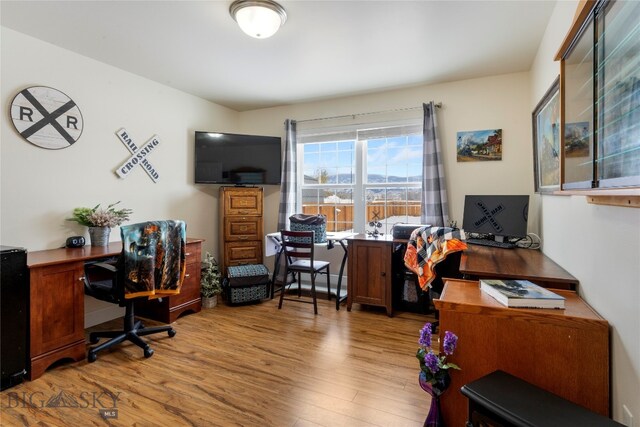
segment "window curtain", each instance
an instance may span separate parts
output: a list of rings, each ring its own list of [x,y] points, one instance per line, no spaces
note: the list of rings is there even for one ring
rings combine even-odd
[[[278,220],[278,230],[289,229],[289,222],[288,218],[296,212],[296,193],[297,189],[296,158],[296,145],[297,141],[296,120],[287,119],[285,122],[285,141],[283,151],[281,179],[281,189]]]
[[[448,202],[444,172],[443,160],[438,135],[438,129],[436,117],[436,108],[433,101],[428,104],[423,104],[424,117],[423,126],[423,169],[421,203],[421,220],[422,224],[428,224],[434,226],[445,226],[449,225],[448,206]]]

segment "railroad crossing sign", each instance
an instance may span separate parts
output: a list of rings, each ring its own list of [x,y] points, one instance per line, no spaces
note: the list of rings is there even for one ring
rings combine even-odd
[[[16,95],[11,104],[11,118],[16,129],[24,139],[37,146],[48,149],[60,149],[69,147],[79,139],[83,128],[83,118],[78,106],[65,94],[55,89],[49,87],[35,86],[23,90]]]
[[[475,203],[477,208],[480,212],[483,215],[474,220],[474,224],[477,228],[487,222],[491,223],[490,224],[497,233],[502,232],[503,229],[501,224],[494,218],[505,211],[506,209],[504,205],[500,204],[492,208],[487,207],[484,202],[479,200]]]
[[[123,179],[127,178],[132,170],[139,165],[147,173],[154,183],[159,179],[159,175],[157,171],[147,159],[148,154],[152,152],[160,143],[159,139],[157,135],[152,136],[150,140],[148,141],[139,149],[129,134],[123,127],[115,133],[120,140],[127,148],[132,155],[121,165],[116,170],[116,174]]]

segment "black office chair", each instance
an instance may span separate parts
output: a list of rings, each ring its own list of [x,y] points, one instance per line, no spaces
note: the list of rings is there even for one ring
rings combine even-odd
[[[438,299],[443,291],[444,285],[444,281],[447,279],[459,279],[463,278],[459,268],[462,252],[463,251],[459,251],[448,254],[446,258],[436,265],[434,269],[435,277],[432,281],[429,290],[429,298],[430,302],[434,299]],[[432,332],[436,333],[436,330],[439,325],[439,315],[438,310],[435,310],[435,315],[436,321],[432,323]]]
[[[85,293],[98,299],[125,307],[124,326],[122,330],[92,332],[89,339],[91,344],[97,344],[102,337],[111,339],[89,350],[88,359],[90,363],[96,361],[98,352],[112,347],[126,340],[132,342],[143,349],[145,358],[151,357],[155,351],[140,337],[167,331],[169,337],[174,337],[176,332],[171,325],[145,328],[141,321],[136,321],[134,314],[134,302],[136,298],[158,297],[178,294],[185,276],[186,267],[185,258],[186,236],[186,226],[184,222],[170,220],[140,223],[121,227],[123,250],[115,262],[86,263],[85,268]]]
[[[329,300],[331,299],[330,288],[330,263],[325,261],[320,261],[314,260],[314,243],[315,231],[295,231],[281,230],[281,239],[285,261],[285,277],[292,273],[298,284],[298,299],[284,298],[285,290],[285,285],[281,290],[278,308],[281,308],[284,299],[300,302],[308,303],[312,303],[314,307],[314,314],[317,314],[317,306],[315,282],[317,274],[326,274],[327,278],[327,296]],[[300,299],[302,295],[301,288],[301,273],[308,273],[311,277],[311,295],[312,301]]]

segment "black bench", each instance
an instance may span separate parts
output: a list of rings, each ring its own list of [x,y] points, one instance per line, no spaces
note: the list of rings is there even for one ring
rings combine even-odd
[[[502,371],[496,371],[463,386],[460,391],[469,399],[467,426],[526,427],[534,426],[555,427],[610,427],[623,425],[608,418],[590,411],[585,408]]]

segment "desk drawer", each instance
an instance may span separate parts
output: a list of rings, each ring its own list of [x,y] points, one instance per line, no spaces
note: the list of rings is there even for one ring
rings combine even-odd
[[[235,216],[233,217],[228,217],[224,219],[224,230],[225,240],[230,241],[240,241],[259,240],[263,237],[262,226],[262,217],[242,216]]]
[[[186,265],[193,264],[201,264],[201,242],[195,242],[193,243],[188,243],[186,246]]]
[[[186,274],[179,294],[170,296],[170,307],[175,307],[189,301],[195,300],[200,298],[200,264],[192,264],[187,264]]]

